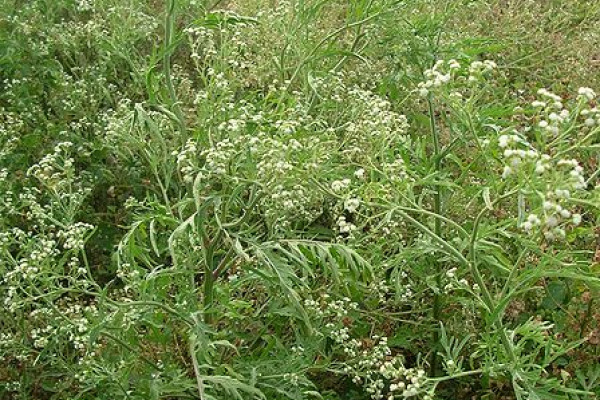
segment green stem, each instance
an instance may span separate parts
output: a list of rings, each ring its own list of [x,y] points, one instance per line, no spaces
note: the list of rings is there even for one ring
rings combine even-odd
[[[209,326],[212,322],[212,308],[214,301],[214,282],[213,269],[208,266],[212,263],[207,260],[207,264],[205,267],[203,291],[204,290],[203,302],[204,322]]]
[[[430,236],[434,242],[453,255],[463,266],[468,268],[482,291],[484,307],[491,313],[495,308],[495,303],[489,291],[477,266],[466,258],[456,249],[426,226],[424,225],[401,210],[396,211],[423,232]],[[501,340],[510,359],[514,362],[515,358],[512,346],[501,321],[498,319],[493,323],[501,334]],[[472,241],[471,252],[471,257],[475,260],[474,253],[474,241]],[[474,229],[475,237],[477,233],[477,224]]]
[[[436,126],[433,104],[431,94],[427,99],[431,133],[433,142],[434,169],[437,174],[441,171],[440,143],[439,132]],[[442,287],[442,265],[438,260],[434,260],[436,279],[436,288],[433,299],[433,317],[437,325],[440,326],[441,318],[442,304],[440,292]],[[433,338],[434,348],[431,361],[431,376],[437,376],[439,367],[439,358],[437,354],[437,349],[440,339],[440,334],[439,329],[435,329],[433,333]],[[437,215],[441,215],[442,207],[442,199],[441,186],[437,185],[435,189],[434,198],[434,208],[433,212]],[[440,218],[434,218],[434,231],[435,235],[441,238],[442,227]]]
[[[200,372],[200,367],[197,359],[195,338],[191,335],[189,342],[189,346],[190,356],[192,360],[194,373],[196,378],[197,386],[199,394],[199,400],[205,400],[204,391],[204,385],[202,376]]]
[[[510,288],[510,286],[513,280],[519,269],[519,267],[523,259],[527,253],[528,249],[524,249],[519,256],[517,260],[514,264],[503,288],[500,295],[500,298],[503,298],[508,292]]]
[[[486,207],[480,211],[475,220],[471,237],[469,248],[469,255],[471,259],[469,263],[471,272],[482,293],[485,306],[491,313],[495,308],[495,302],[488,288],[478,267],[476,245],[480,223],[483,217],[490,209]],[[501,315],[493,323],[494,325],[500,333],[500,337],[504,347],[512,363],[515,361],[515,357],[512,344],[502,323]],[[513,195],[520,190],[516,189],[505,194],[499,197],[492,203],[492,207],[504,199]]]
[[[481,374],[484,372],[482,369],[477,369],[475,370],[467,371],[455,374],[437,378],[430,379],[430,380],[435,382],[439,382],[457,379],[462,377]]]
[[[174,112],[178,119],[181,130],[185,131],[185,126],[183,114],[175,92],[172,80],[171,65],[171,57],[173,37],[173,31],[174,25],[176,0],[166,0],[167,7],[165,17],[165,37],[163,63],[163,67],[167,88]]]

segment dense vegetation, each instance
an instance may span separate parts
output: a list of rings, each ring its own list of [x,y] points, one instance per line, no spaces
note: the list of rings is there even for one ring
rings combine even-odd
[[[595,0],[214,0],[0,0],[0,399],[211,399],[326,400],[471,399],[595,399],[600,392],[600,96],[600,3]]]

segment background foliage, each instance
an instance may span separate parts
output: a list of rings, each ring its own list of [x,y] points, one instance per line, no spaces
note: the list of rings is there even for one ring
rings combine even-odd
[[[208,2],[203,0],[2,0],[0,10],[0,287],[0,399],[405,399],[594,399],[600,392],[600,315],[597,310],[600,285],[599,172],[600,5],[597,1],[480,0],[354,0],[249,0]]]

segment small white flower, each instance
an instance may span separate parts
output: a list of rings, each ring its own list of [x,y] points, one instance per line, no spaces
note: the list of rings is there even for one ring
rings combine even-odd
[[[339,192],[348,187],[350,183],[349,179],[346,179],[342,180],[337,180],[332,182],[331,187],[332,188],[334,192]]]
[[[578,94],[581,96],[587,98],[587,100],[591,101],[592,99],[593,101],[596,96],[596,93],[591,88],[587,87],[581,87],[580,89],[579,87]]]
[[[552,228],[556,227],[557,226],[559,222],[557,218],[553,216],[551,216],[547,218],[545,223],[547,227]]]
[[[365,175],[365,171],[362,167],[354,172],[354,176],[358,179],[364,179]]]
[[[554,233],[553,233],[549,231],[547,232],[545,232],[544,235],[546,239],[551,241],[555,239],[555,237]]]
[[[356,211],[360,205],[360,200],[357,198],[349,198],[351,199],[347,199],[344,203],[344,209],[351,213],[357,212]]]
[[[501,135],[498,139],[498,143],[499,147],[504,148],[505,148],[509,145],[509,141],[510,139],[508,135]]]

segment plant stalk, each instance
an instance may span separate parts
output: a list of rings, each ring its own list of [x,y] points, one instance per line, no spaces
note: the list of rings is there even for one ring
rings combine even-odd
[[[181,130],[184,131],[185,127],[184,117],[175,91],[172,79],[171,62],[171,53],[172,51],[174,23],[175,17],[176,0],[166,0],[167,9],[165,15],[165,34],[164,43],[163,70],[165,77],[167,88],[173,110],[178,120]]]
[[[439,132],[436,125],[432,97],[430,94],[427,99],[431,133],[433,144],[434,167],[436,174],[441,171],[440,143]],[[442,265],[438,260],[434,260],[436,279],[436,288],[433,299],[433,317],[439,327],[441,320],[441,310],[442,308],[440,291],[442,286]],[[439,368],[439,358],[437,353],[437,349],[440,339],[440,335],[439,328],[436,328],[433,333],[433,338],[434,348],[431,360],[431,376],[437,376]],[[435,189],[433,200],[434,213],[437,215],[442,215],[442,197],[441,188],[438,184]],[[435,235],[441,238],[441,218],[434,218],[434,231]]]
[[[204,322],[208,325],[212,324],[212,308],[214,301],[214,271],[209,267],[208,261],[206,267],[205,265],[204,282],[203,289],[204,293],[203,300],[203,308]]]
[[[200,372],[200,367],[197,358],[195,342],[194,337],[190,337],[189,346],[190,356],[192,360],[194,372],[196,379],[199,396],[199,400],[205,400],[204,391],[204,385],[201,373]]]

